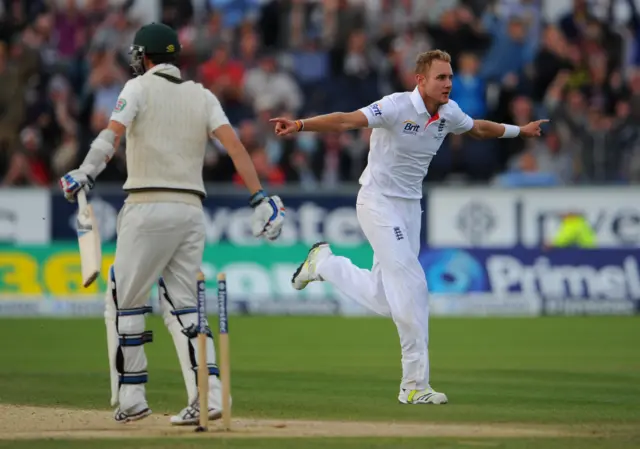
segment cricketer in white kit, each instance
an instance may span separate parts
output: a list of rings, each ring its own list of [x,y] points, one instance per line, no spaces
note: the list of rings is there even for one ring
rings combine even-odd
[[[356,207],[359,223],[374,252],[372,270],[360,269],[348,259],[333,254],[328,243],[319,241],[311,248],[306,259],[292,276],[293,288],[300,290],[313,281],[327,281],[343,294],[379,314],[393,319],[398,329],[402,355],[402,378],[398,399],[402,404],[443,404],[448,402],[446,395],[431,388],[428,349],[428,320],[429,316],[428,287],[423,269],[419,261],[422,187],[430,164],[447,134],[468,134],[475,138],[498,138],[533,137],[541,135],[540,120],[521,127],[473,119],[462,111],[455,101],[449,99],[453,76],[449,54],[438,49],[418,55],[415,74],[417,86],[412,92],[393,93],[362,109],[349,113],[333,113],[302,120],[272,119],[276,124],[275,133],[282,136],[302,131],[325,132],[339,132],[359,128],[373,128],[367,166],[360,178],[361,187],[357,196]]]
[[[254,209],[252,220],[252,234],[273,240],[279,236],[285,215],[284,207],[279,197],[265,195],[250,157],[231,126],[217,98],[200,84],[184,80],[175,64],[181,48],[176,31],[165,25],[153,23],[144,26],[136,33],[131,51],[133,69],[138,76],[126,83],[115,107],[108,127],[98,135],[80,167],[61,178],[60,183],[66,197],[73,202],[80,188],[88,191],[114,154],[122,135],[126,133],[127,180],[123,187],[129,194],[118,217],[115,259],[109,274],[110,287],[106,292],[105,314],[113,407],[117,406],[114,417],[119,423],[142,419],[151,413],[146,397],[147,365],[144,344],[152,342],[152,332],[145,330],[145,314],[151,311],[148,302],[152,286],[159,282],[160,303],[165,323],[173,339],[187,391],[187,407],[169,420],[174,425],[197,425],[200,415],[197,384],[197,276],[202,262],[205,240],[205,222],[202,202],[206,195],[202,175],[206,145],[209,138],[214,137],[225,147],[251,194],[249,203]],[[209,374],[209,419],[220,418],[222,410],[221,386],[212,335],[209,331],[207,354]]]

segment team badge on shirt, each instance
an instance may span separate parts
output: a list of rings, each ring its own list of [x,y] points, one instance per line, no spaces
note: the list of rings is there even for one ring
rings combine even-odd
[[[124,110],[127,104],[127,102],[125,99],[121,98],[119,98],[116,104],[115,108],[115,112],[120,112]]]
[[[439,121],[439,122],[437,130],[437,134],[435,137],[436,140],[440,140],[444,139],[445,135],[444,134],[444,130],[446,121],[444,118]]]

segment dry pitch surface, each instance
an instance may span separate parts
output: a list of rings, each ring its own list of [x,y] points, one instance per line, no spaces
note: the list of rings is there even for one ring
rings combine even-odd
[[[220,422],[212,422],[208,433],[217,437],[420,437],[566,437],[570,436],[583,437],[589,435],[566,427],[543,425],[439,424],[426,423],[286,420],[233,418],[231,432],[222,431]],[[0,405],[0,440],[27,439],[148,438],[187,436],[202,438],[206,435],[195,433],[193,427],[177,427],[168,425],[168,415],[155,414],[141,421],[125,424],[118,424],[113,421],[111,413],[106,411],[40,407],[16,405]]]

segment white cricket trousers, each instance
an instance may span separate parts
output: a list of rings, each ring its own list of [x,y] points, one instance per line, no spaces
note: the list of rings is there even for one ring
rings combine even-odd
[[[205,222],[201,201],[194,198],[191,203],[161,199],[153,193],[137,193],[131,195],[118,217],[118,236],[114,263],[110,271],[110,287],[106,292],[105,311],[112,392],[111,403],[126,411],[138,411],[146,405],[145,386],[148,380],[147,363],[144,345],[152,341],[152,332],[146,330],[144,315],[150,311],[148,304],[151,288],[158,282],[160,308],[166,325],[173,339],[183,374],[189,403],[197,399],[197,373],[198,353],[195,329],[197,322],[197,277],[202,261],[205,243]],[[210,387],[210,406],[220,409],[219,381],[213,339],[207,338],[207,359]],[[186,201],[190,194],[177,194]],[[162,193],[164,198],[172,194]]]
[[[424,389],[429,387],[428,331],[428,292],[425,274],[418,258],[420,247],[420,231],[422,219],[422,212],[420,200],[387,197],[361,188],[358,196],[356,208],[359,223],[374,252],[373,265],[371,270],[362,269],[356,266],[347,258],[333,255],[317,266],[318,274],[346,296],[377,313],[392,318],[397,326],[402,352],[402,389]]]

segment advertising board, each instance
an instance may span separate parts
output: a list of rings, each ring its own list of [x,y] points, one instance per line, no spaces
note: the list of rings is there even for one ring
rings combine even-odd
[[[423,252],[420,257],[432,295],[438,298],[443,307],[447,306],[455,310],[492,310],[493,314],[521,313],[528,314],[634,314],[640,305],[640,251],[616,250],[555,250],[546,252],[526,249],[504,250],[470,249],[430,249]]]
[[[216,274],[222,271],[226,273],[231,313],[290,314],[361,314],[363,310],[337,294],[328,283],[314,283],[301,292],[291,288],[291,277],[298,265],[305,257],[310,247],[300,244],[288,247],[265,245],[258,247],[241,247],[226,243],[206,246],[201,269],[205,272],[209,310],[213,313],[216,309]],[[0,314],[84,314],[92,315],[101,314],[109,269],[114,259],[115,246],[111,244],[103,246],[103,260],[101,276],[94,284],[86,289],[82,287],[80,263],[77,245],[69,242],[42,246],[0,247]],[[357,247],[334,247],[341,254],[351,258],[358,266],[370,266],[373,253],[368,246],[361,245]],[[155,287],[150,293],[150,302],[152,306],[156,303],[157,293]]]
[[[44,189],[19,188],[3,188],[0,197],[0,244],[36,244],[49,242],[50,237],[50,196],[49,191]]]
[[[553,240],[561,225],[563,215],[569,212],[578,212],[586,218],[595,234],[598,248],[640,248],[640,188],[635,187],[585,188],[505,189],[486,188],[438,188],[430,190],[428,200],[428,211],[426,223],[426,243],[430,247],[489,248],[512,248],[519,247],[538,249]]]
[[[281,195],[285,205],[287,215],[281,236],[273,245],[280,246],[292,246],[300,243],[308,245],[324,240],[343,247],[357,247],[367,242],[357,220],[355,208],[355,195],[317,195],[307,193],[294,195],[288,194]],[[207,243],[212,244],[225,242],[240,246],[260,246],[264,244],[261,240],[255,239],[251,232],[251,217],[253,210],[249,207],[246,195],[211,195],[204,202]],[[125,195],[121,193],[102,194],[92,193],[90,197],[103,242],[115,242],[117,216],[124,203]],[[75,239],[75,218],[77,208],[58,195],[52,195],[53,208],[52,237],[54,241]]]

